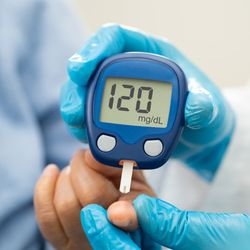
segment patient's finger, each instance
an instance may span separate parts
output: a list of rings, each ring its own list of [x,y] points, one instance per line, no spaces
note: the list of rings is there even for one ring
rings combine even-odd
[[[90,150],[86,150],[85,153],[85,160],[87,165],[98,172],[99,173],[107,177],[113,179],[111,180],[117,181],[117,184],[121,183],[120,182],[121,174],[122,170],[121,168],[113,167],[106,165],[103,164],[95,160]],[[144,176],[143,175],[142,171],[138,170],[134,170],[133,175],[133,180],[137,180],[142,182],[146,182],[146,180]]]
[[[132,202],[138,195],[143,194],[143,193],[153,197],[156,196],[154,192],[150,186],[145,183],[141,183],[137,181],[133,181],[132,184],[132,190],[130,193],[122,195],[119,199],[119,201],[115,202],[109,206],[108,210],[107,212],[109,220],[115,225],[120,228],[126,231],[133,231],[138,228],[138,223],[136,213],[134,208],[132,204]]]
[[[94,203],[99,204],[104,207],[107,207],[114,202],[118,200],[120,194],[118,190],[114,185],[113,182],[100,173],[93,168],[95,167],[91,165],[91,168],[87,163],[85,157],[86,151],[81,150],[76,153],[72,159],[71,164],[71,176],[70,174],[72,186],[76,195],[82,206],[85,206],[89,204]],[[103,165],[102,167],[107,169],[108,172],[110,168]],[[93,164],[97,164],[94,161]]]
[[[102,207],[95,204],[92,204],[82,209],[81,214],[81,222],[85,232],[93,248],[93,249],[108,250],[114,249],[119,250],[129,249],[130,250],[138,250],[139,248],[135,243],[129,236],[129,235],[115,227],[109,222],[106,214],[106,210]]]
[[[122,169],[105,165],[101,163],[96,160],[95,159],[92,154],[90,150],[89,149],[84,152],[84,158],[87,165],[94,170],[99,171],[97,172],[107,177],[120,177]]]
[[[108,218],[112,224],[126,231],[133,231],[137,229],[138,227],[138,223],[136,213],[131,201],[127,201],[118,201],[114,203],[109,207],[107,212],[108,214]]]
[[[60,221],[66,234],[71,241],[77,243],[77,249],[86,249],[88,246],[88,242],[83,232],[80,221],[80,216],[79,218],[81,207],[74,192],[70,179],[70,168],[66,167],[61,173],[59,177],[56,185],[56,189],[54,199],[54,205]]]
[[[45,238],[50,242],[51,242],[54,247],[60,248],[66,245],[68,241],[68,239],[61,225],[55,210],[53,203],[54,195],[56,184],[59,174],[58,168],[54,165],[48,165],[45,169],[42,175],[39,179],[36,185],[34,197],[34,202],[36,214],[37,219],[41,230]]]

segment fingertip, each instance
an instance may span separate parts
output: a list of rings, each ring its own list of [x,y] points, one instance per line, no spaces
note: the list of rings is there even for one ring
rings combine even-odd
[[[101,31],[99,31],[86,42],[83,47],[80,51],[69,58],[67,66],[67,70],[71,80],[77,84],[83,86],[84,86],[88,85],[90,77],[96,68],[96,66],[106,57],[106,50],[105,35],[108,35],[106,34],[101,34]]]
[[[214,102],[213,97],[205,90],[201,89],[198,91],[193,92],[193,91],[189,92],[186,103],[185,110],[185,118],[186,126],[192,129],[199,129],[207,127],[212,121],[214,118],[216,114],[216,106]]]
[[[43,178],[45,176],[53,176],[59,173],[59,169],[58,169],[57,165],[53,164],[48,164],[44,169],[42,173]]]
[[[131,201],[118,201],[114,203],[108,208],[107,214],[108,212],[108,218],[112,224],[126,231],[133,231],[137,229],[138,228],[138,224],[137,217],[136,213]]]
[[[35,201],[38,201],[40,204],[45,196],[54,188],[55,184],[60,172],[58,168],[55,164],[48,164],[44,169],[41,175],[36,184],[35,189]]]
[[[86,234],[93,249],[138,249],[128,234],[119,229],[111,224],[108,219],[106,210],[100,206],[95,204],[91,204],[82,209],[81,214],[81,220],[82,226]]]
[[[99,63],[106,58],[115,54],[122,52],[124,45],[124,40],[121,33],[121,29],[119,25],[107,25],[109,26],[104,26],[99,29],[84,45],[82,49],[77,53],[72,56],[68,61],[67,69],[70,77],[72,81],[80,85],[85,86],[89,83],[91,76]]]
[[[78,54],[80,53],[76,53],[73,55],[68,59],[67,70],[71,80],[77,84],[82,86],[86,86],[88,83],[88,81],[92,72],[88,67],[88,62],[87,58],[83,55]]]

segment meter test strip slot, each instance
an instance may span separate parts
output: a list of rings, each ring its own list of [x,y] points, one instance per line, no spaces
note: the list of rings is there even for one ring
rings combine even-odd
[[[109,58],[103,61],[98,68],[92,78],[87,99],[87,113],[86,111],[87,130],[90,148],[96,160],[110,166],[123,167],[120,186],[120,192],[125,193],[130,191],[131,180],[133,169],[153,169],[161,166],[167,161],[176,145],[184,125],[184,108],[188,90],[184,73],[176,64],[164,57],[148,53],[133,52],[120,54]]]

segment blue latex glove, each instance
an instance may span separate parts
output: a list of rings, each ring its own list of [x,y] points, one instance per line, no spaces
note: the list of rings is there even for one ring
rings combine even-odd
[[[173,156],[183,161],[208,180],[212,179],[222,159],[229,142],[231,138],[234,127],[234,114],[216,86],[194,65],[178,50],[171,44],[167,41],[154,37],[130,28],[118,25],[105,25],[90,38],[80,51],[69,59],[68,66],[68,72],[70,79],[63,87],[61,97],[61,110],[62,116],[72,134],[82,141],[86,141],[85,112],[85,99],[88,88],[89,79],[100,62],[104,59],[118,53],[132,51],[149,52],[162,55],[167,57],[179,65],[184,71],[188,81],[189,93],[186,104],[185,111],[185,128]]]
[[[107,219],[106,210],[97,205],[90,205],[82,209],[81,216],[82,225],[91,245],[95,249],[100,249],[104,250],[113,249],[137,249],[154,250],[159,249],[159,245],[153,245],[153,241],[161,245],[176,250],[250,250],[250,217],[243,214],[229,214],[194,212],[183,211],[178,209],[172,205],[156,198],[151,198],[145,195],[141,195],[135,199],[133,203],[137,214],[138,221],[144,236],[147,240],[152,242],[150,246],[141,246],[132,239],[130,235],[112,225]]]

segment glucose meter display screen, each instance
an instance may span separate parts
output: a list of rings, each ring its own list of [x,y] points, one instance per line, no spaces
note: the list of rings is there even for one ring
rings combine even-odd
[[[172,85],[171,83],[149,80],[125,78],[107,78],[104,89],[102,100],[100,119],[101,122],[138,126],[155,127],[164,128],[167,126],[170,109],[172,90]]]

